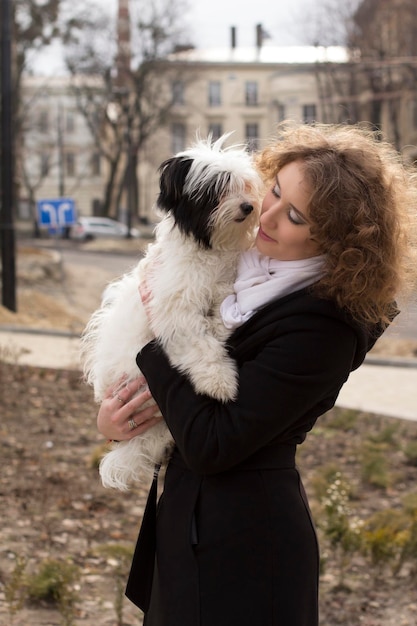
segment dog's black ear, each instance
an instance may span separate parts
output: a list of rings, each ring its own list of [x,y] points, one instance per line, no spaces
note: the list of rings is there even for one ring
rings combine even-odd
[[[192,164],[192,159],[186,159],[179,157],[173,157],[163,162],[159,168],[160,176],[160,192],[157,201],[157,207],[167,212],[175,208],[182,197],[185,180]]]

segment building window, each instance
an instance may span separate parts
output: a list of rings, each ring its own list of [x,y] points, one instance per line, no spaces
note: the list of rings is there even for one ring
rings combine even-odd
[[[49,153],[43,152],[40,155],[40,176],[43,178],[47,176],[48,176],[49,171],[50,167],[50,157]]]
[[[75,116],[73,112],[67,112],[66,117],[66,132],[69,133],[74,133],[75,131]]]
[[[221,85],[220,81],[209,81],[209,92],[208,96],[209,100],[209,107],[221,106]]]
[[[76,176],[75,175],[75,154],[72,152],[67,152],[65,155],[65,174],[70,177]]]
[[[340,103],[337,107],[336,112],[337,110],[337,122],[341,124],[347,124],[350,122],[351,118],[350,112],[350,108],[348,103]]]
[[[171,128],[172,134],[172,150],[173,154],[185,150],[186,130],[185,124],[181,123],[173,123]]]
[[[417,100],[413,100],[411,104],[412,106],[412,126],[415,130],[417,127]]]
[[[100,176],[101,172],[101,158],[99,153],[93,153],[92,157],[91,158],[91,168],[92,176]]]
[[[40,132],[43,133],[47,133],[49,129],[49,125],[48,112],[44,110],[40,112],[38,122],[38,127]]]
[[[258,86],[257,82],[253,81],[247,81],[245,84],[245,102],[247,106],[254,106],[258,104]]]
[[[316,121],[316,105],[314,104],[310,104],[306,105],[303,105],[303,122],[306,123],[311,123]]]
[[[255,151],[258,149],[259,128],[257,123],[247,123],[245,128],[245,132],[247,147],[250,152]]]
[[[277,106],[277,121],[278,123],[284,121],[286,113],[284,104],[278,103]]]
[[[215,141],[220,138],[223,133],[222,128],[222,124],[220,123],[210,123],[209,126],[208,131],[209,129],[209,134],[211,134],[213,141]]]
[[[183,105],[185,104],[184,93],[184,84],[181,80],[176,80],[172,82],[172,104],[175,105]]]

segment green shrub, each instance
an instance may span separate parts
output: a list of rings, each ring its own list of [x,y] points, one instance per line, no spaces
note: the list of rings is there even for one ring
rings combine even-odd
[[[381,570],[384,565],[389,565],[395,575],[399,573],[405,563],[409,562],[411,566],[411,574],[416,573],[417,557],[417,493],[410,493],[403,499],[403,507],[398,509],[389,508],[378,512],[365,521],[363,529],[363,544],[364,552],[370,555],[372,564]]]
[[[311,484],[316,498],[321,502],[325,497],[330,485],[341,478],[340,467],[334,463],[328,463],[328,464],[321,466],[315,473],[311,480]],[[345,488],[348,489],[348,495],[351,496],[351,489],[345,481]]]
[[[328,417],[327,424],[328,428],[341,430],[344,431],[348,431],[353,430],[360,414],[357,410],[351,409],[346,409],[338,407],[334,409],[332,413]]]
[[[112,568],[112,578],[114,582],[114,587],[115,595],[113,603],[116,615],[116,626],[123,626],[123,611],[125,586],[131,563],[133,554],[133,549],[131,546],[127,547],[119,544],[107,544],[99,548],[99,553],[105,555],[108,563]]]
[[[403,498],[403,500],[404,508],[407,514],[411,516],[413,519],[417,517],[417,492],[413,492],[408,494]]]
[[[340,473],[336,472],[327,488],[325,493],[320,502],[322,511],[319,520],[319,525],[333,550],[339,554],[339,578],[338,587],[345,589],[347,588],[344,581],[344,575],[351,556],[355,552],[361,549],[362,536],[361,531],[362,523],[360,519],[352,514],[353,513],[349,505],[349,501],[351,490],[350,486]]]
[[[388,446],[383,443],[379,443],[368,441],[363,444],[361,458],[361,478],[367,484],[385,489],[391,485],[392,481],[392,477],[389,470],[389,464],[387,458],[387,454]]]
[[[89,465],[91,469],[98,469],[101,461],[105,453],[109,451],[111,445],[105,442],[95,447],[92,451],[90,456]]]
[[[387,444],[391,447],[396,447],[396,436],[400,429],[400,423],[393,422],[385,425],[382,429],[377,431],[369,436],[369,440],[375,443]]]
[[[27,564],[27,560],[21,556],[15,555],[15,566],[10,576],[4,584],[4,594],[9,614],[11,624],[12,623],[16,614],[23,607],[26,593],[25,571]]]
[[[405,445],[404,451],[407,461],[408,464],[417,467],[417,440],[412,440]]]
[[[41,564],[38,571],[28,578],[28,596],[31,601],[35,603],[46,602],[50,604],[56,605],[62,616],[64,626],[71,626],[74,622],[75,605],[78,598],[75,589],[75,583],[79,575],[79,568],[70,562],[53,559],[46,559]]]

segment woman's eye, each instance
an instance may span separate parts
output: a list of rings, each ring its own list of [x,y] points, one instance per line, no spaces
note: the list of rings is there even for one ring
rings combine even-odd
[[[291,222],[297,225],[301,225],[306,223],[305,222],[295,210],[290,208],[288,212],[288,217]]]
[[[272,189],[272,194],[278,198],[282,197],[281,196],[280,188],[279,188],[278,184],[275,184]]]

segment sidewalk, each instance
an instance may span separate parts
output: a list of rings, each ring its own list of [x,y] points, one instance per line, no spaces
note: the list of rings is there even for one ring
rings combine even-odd
[[[79,338],[63,331],[38,331],[34,329],[29,331],[9,330],[5,327],[0,327],[0,353],[5,360],[22,365],[50,368],[65,369],[79,369]]]
[[[417,359],[412,359],[413,363],[394,359],[390,360],[378,360],[368,358],[364,364],[352,373],[341,391],[337,402],[338,406],[371,412],[393,417],[417,421]]]
[[[383,415],[417,421],[417,359],[381,359],[374,357],[369,357],[358,370],[353,372],[342,389],[337,402],[338,406],[377,413]],[[33,331],[29,332],[20,332],[2,327],[0,331],[0,353],[11,362],[41,367],[79,369],[78,351],[79,347],[79,339],[69,334],[57,332],[45,333]]]

